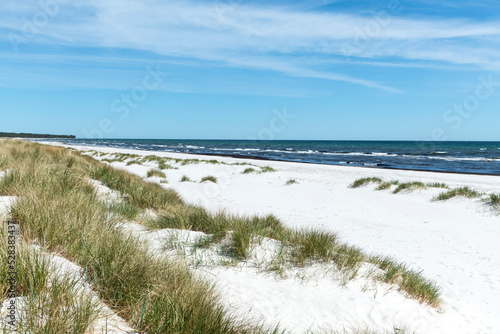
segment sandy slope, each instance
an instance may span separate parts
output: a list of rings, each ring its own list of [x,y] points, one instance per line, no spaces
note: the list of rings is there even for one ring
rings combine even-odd
[[[317,280],[306,283],[292,279],[279,280],[247,270],[229,269],[217,269],[216,278],[229,304],[248,310],[253,317],[281,323],[285,328],[299,332],[310,327],[340,328],[360,325],[375,328],[389,328],[394,324],[403,324],[420,333],[500,333],[500,254],[498,250],[500,239],[500,217],[484,204],[473,200],[454,199],[446,202],[431,202],[431,198],[441,190],[433,189],[395,195],[387,191],[375,191],[372,186],[352,190],[347,186],[358,177],[378,176],[388,180],[436,182],[444,182],[451,186],[467,185],[479,191],[500,193],[500,177],[388,170],[275,162],[247,161],[257,165],[271,166],[279,171],[272,173],[242,175],[245,166],[210,165],[204,164],[183,166],[178,170],[166,170],[169,186],[178,191],[188,202],[201,204],[213,210],[224,209],[230,212],[249,214],[276,214],[286,225],[298,227],[319,227],[337,232],[346,241],[378,254],[388,255],[424,271],[424,275],[435,280],[443,289],[444,308],[440,312],[396,295],[378,296],[357,291],[355,286],[342,289],[331,280]],[[196,181],[207,175],[217,176],[220,184],[179,182],[183,174]],[[123,163],[113,163],[115,167],[123,168],[144,177],[151,166],[127,166]],[[99,151],[132,153],[146,155],[152,152],[98,148]],[[193,159],[192,155],[156,152],[157,155]],[[216,157],[218,161],[243,162],[239,159]],[[292,177],[300,183],[288,186],[283,185]]]

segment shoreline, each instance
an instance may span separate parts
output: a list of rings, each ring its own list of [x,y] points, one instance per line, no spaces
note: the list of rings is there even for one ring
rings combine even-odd
[[[338,164],[318,163],[302,161],[295,161],[272,159],[263,157],[251,156],[244,156],[229,154],[203,153],[205,154],[188,153],[180,152],[167,152],[170,153],[177,153],[197,155],[203,155],[224,157],[228,157],[236,159],[245,159],[254,160],[269,161],[282,162],[297,163],[314,165],[335,166],[342,166],[356,168],[376,169],[389,170],[407,171],[426,172],[434,173],[457,174],[469,175],[488,176],[500,176],[500,171],[498,174],[488,173],[466,172],[448,171],[425,169],[399,168],[395,167],[385,166],[364,166],[345,164]],[[154,152],[162,152],[160,151],[151,151]]]
[[[303,161],[294,161],[277,159],[248,155],[227,154],[211,153],[200,153],[180,152],[164,151],[129,148],[125,148],[109,146],[99,146],[80,144],[77,145],[65,142],[48,142],[41,140],[32,140],[43,144],[64,145],[71,147],[78,146],[92,148],[106,148],[120,150],[131,150],[160,153],[169,154],[184,154],[194,156],[212,156],[245,160],[266,161],[275,162],[294,163],[310,165],[327,166],[334,166],[354,168],[359,168],[377,170],[384,170],[407,171],[433,173],[465,175],[490,176],[500,177],[500,172],[496,174],[494,173],[489,173],[448,171],[428,169],[402,168],[387,166],[365,166],[346,164],[341,164],[319,163]]]

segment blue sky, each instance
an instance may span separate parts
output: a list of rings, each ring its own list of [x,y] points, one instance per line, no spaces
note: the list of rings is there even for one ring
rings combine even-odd
[[[0,4],[0,131],[74,134],[79,137],[146,138],[249,139],[269,128],[278,110],[293,115],[289,122],[271,135],[277,139],[500,140],[500,3],[496,0],[454,1],[415,0],[361,1],[269,1],[89,0],[85,1],[53,0],[19,0]]]

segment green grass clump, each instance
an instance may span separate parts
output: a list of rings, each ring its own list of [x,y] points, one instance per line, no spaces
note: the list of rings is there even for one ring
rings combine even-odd
[[[433,307],[437,307],[441,304],[440,295],[441,289],[436,285],[435,281],[423,278],[420,272],[408,269],[405,265],[399,263],[393,259],[388,257],[384,257],[372,256],[369,261],[384,271],[384,272],[379,278],[386,283],[399,285],[399,291],[403,292],[422,303],[426,303]]]
[[[427,183],[426,186],[430,188],[436,188],[449,189],[449,186],[447,184],[443,183],[439,183],[435,182],[436,183]]]
[[[149,155],[145,156],[141,159],[143,163],[144,162],[162,162],[163,160],[164,159],[160,157],[155,155]]]
[[[201,163],[201,160],[197,159],[182,159],[181,161],[181,165],[185,166],[186,165],[193,164],[197,164]]]
[[[248,163],[244,162],[246,163],[236,162],[238,163],[232,163],[229,165],[234,166],[252,166],[257,167],[253,164]]]
[[[164,161],[160,161],[158,164],[158,169],[162,170],[169,169],[179,169],[177,168],[165,163]]]
[[[243,174],[247,174],[254,173],[257,171],[253,168],[247,168],[241,173]]]
[[[213,176],[206,176],[201,179],[200,183],[202,183],[206,181],[211,181],[209,182],[217,183],[217,178]]]
[[[168,228],[191,230],[200,231],[209,234],[218,234],[232,229],[234,217],[227,217],[224,213],[213,214],[209,213],[202,207],[194,206],[176,205],[178,206],[171,206],[157,219],[150,221],[149,222],[150,227],[163,229]]]
[[[261,172],[264,173],[271,172],[275,172],[277,171],[273,168],[269,166],[264,166],[266,167],[261,167]]]
[[[181,182],[192,182],[192,181],[188,176],[184,175],[183,175],[180,181]]]
[[[380,185],[375,189],[378,190],[384,190],[388,189],[393,185],[398,185],[399,183],[399,181],[392,181],[388,182],[384,182],[380,183]]]
[[[231,256],[237,259],[241,259],[243,260],[248,258],[250,254],[250,247],[252,240],[254,236],[251,229],[246,227],[246,226],[242,224],[236,226],[231,236],[231,242],[227,248],[226,247],[226,252]]]
[[[381,178],[375,177],[369,177],[367,178],[363,178],[355,180],[349,187],[352,188],[357,188],[370,183],[381,183],[383,182]]]
[[[260,237],[279,238],[280,234],[286,231],[286,230],[279,220],[274,215],[270,215],[265,217],[239,218],[233,218],[231,228],[233,232],[231,236],[231,242],[229,248],[229,252],[235,259],[247,259],[250,254],[250,246],[255,237]]]
[[[480,193],[467,187],[461,187],[444,192],[435,197],[433,200],[438,201],[447,200],[457,196],[461,197],[472,198],[476,198],[481,197]]]
[[[140,157],[140,156],[136,154],[118,153],[114,153],[110,155],[112,156],[116,159],[122,160],[123,161],[129,159],[135,159]]]
[[[250,167],[251,168],[246,168],[242,174],[258,173],[256,172],[262,173],[275,172],[276,170],[271,167],[267,166],[263,167],[260,167],[260,171],[258,171],[254,168]],[[238,164],[241,165],[243,164]]]
[[[128,161],[126,165],[128,166],[135,165],[135,164],[138,165],[142,165],[142,163],[140,161],[136,160],[131,160],[129,161]]]
[[[286,185],[290,185],[299,183],[298,182],[298,181],[294,179],[289,179],[285,184]]]
[[[113,213],[117,214],[121,217],[131,220],[135,218],[140,212],[139,208],[133,204],[125,200],[125,201],[118,202],[114,202],[107,205],[107,210]]]
[[[384,190],[389,189],[392,185],[392,184],[388,182],[384,182],[380,184],[376,189],[377,190]]]
[[[297,230],[285,231],[288,233],[282,233],[281,238],[286,244],[295,246],[292,252],[289,254],[294,262],[303,266],[308,260],[317,260],[326,261],[331,260],[337,244],[337,237],[335,234],[311,229],[312,230]]]
[[[160,170],[156,169],[152,169],[147,172],[147,178],[152,177],[154,176],[162,178],[166,178],[166,177],[165,173]]]
[[[490,194],[487,200],[489,205],[496,206],[500,206],[500,195],[496,194]]]
[[[426,187],[426,185],[424,183],[420,182],[416,181],[418,182],[412,182],[400,183],[393,193],[396,194],[404,190],[408,191],[412,191],[416,189],[425,189]]]

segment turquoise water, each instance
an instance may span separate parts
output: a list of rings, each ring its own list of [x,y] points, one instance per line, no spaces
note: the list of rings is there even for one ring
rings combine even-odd
[[[500,175],[500,142],[422,142],[400,141],[276,141],[220,140],[183,140],[107,139],[78,139],[72,140],[64,139],[55,141],[78,145],[101,146],[158,151],[221,155],[228,156],[309,163],[404,169]]]

